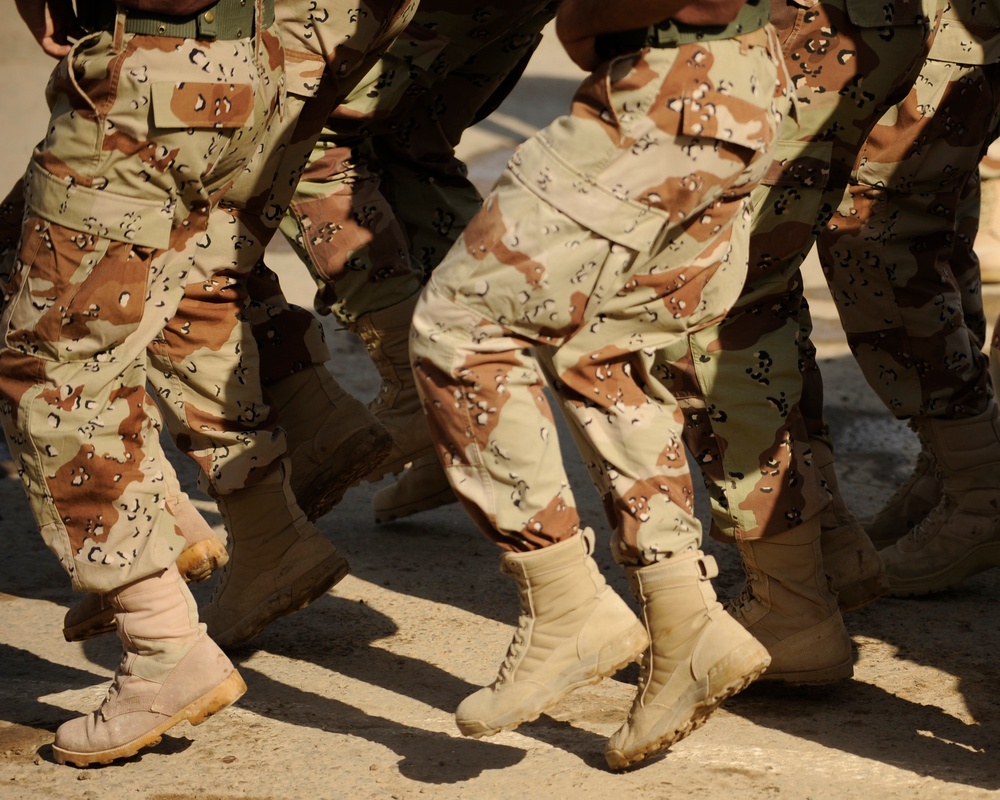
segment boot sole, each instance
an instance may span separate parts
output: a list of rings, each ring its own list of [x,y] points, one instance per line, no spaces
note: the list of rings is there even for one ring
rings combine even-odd
[[[142,749],[156,745],[160,742],[163,733],[186,719],[193,727],[199,725],[210,717],[236,702],[247,690],[246,683],[235,669],[222,683],[143,735],[127,743],[108,750],[91,753],[79,753],[52,746],[53,754],[57,763],[83,767],[95,764],[108,764],[116,760],[133,756]]]
[[[215,538],[196,542],[182,552],[176,562],[178,570],[187,583],[207,580],[214,571],[228,563],[229,556],[222,542]],[[63,635],[67,642],[85,641],[115,631],[116,625],[113,610],[109,609],[102,613],[63,628]]]
[[[616,771],[625,769],[653,755],[660,753],[701,727],[724,700],[742,691],[764,673],[770,662],[766,649],[755,640],[742,645],[713,667],[709,672],[721,670],[739,672],[741,677],[725,685],[710,697],[695,703],[685,722],[657,736],[636,749],[625,752],[616,748],[606,750],[605,755],[609,768]],[[735,666],[741,662],[747,662],[740,666]]]
[[[457,498],[452,490],[449,488],[413,502],[388,507],[378,505],[377,498],[373,498],[373,505],[374,523],[383,524],[421,512],[458,502]]]
[[[322,562],[264,600],[238,622],[222,633],[212,631],[211,636],[222,649],[234,648],[246,643],[274,621],[304,608],[322,596],[349,574],[349,564],[341,554],[335,553]],[[260,614],[262,607],[267,608]]]
[[[215,537],[197,542],[184,549],[176,561],[176,565],[181,575],[186,582],[200,582],[208,579],[214,571],[222,567],[228,562],[229,556],[222,542]]]
[[[597,656],[596,661],[591,668],[585,670],[586,676],[578,678],[570,677],[569,681],[557,691],[544,700],[541,705],[505,722],[497,720],[491,723],[479,720],[456,719],[456,724],[463,735],[476,739],[495,734],[502,731],[515,729],[522,724],[534,721],[546,711],[555,705],[569,693],[577,688],[597,683],[606,677],[614,674],[637,659],[649,645],[649,639],[644,626],[637,621],[629,630],[604,646]],[[600,653],[609,651],[608,655],[602,657]],[[622,650],[629,655],[621,656]]]
[[[963,556],[959,561],[943,570],[927,575],[914,578],[899,578],[889,575],[889,595],[895,597],[912,597],[945,591],[956,587],[970,577],[988,569],[1000,566],[1000,543],[979,546]]]
[[[342,500],[347,490],[360,483],[373,469],[377,469],[392,448],[392,436],[381,426],[373,426],[356,433],[338,446],[333,460],[328,460],[305,479],[303,486],[293,487],[297,501],[309,520],[313,521],[323,516]]]

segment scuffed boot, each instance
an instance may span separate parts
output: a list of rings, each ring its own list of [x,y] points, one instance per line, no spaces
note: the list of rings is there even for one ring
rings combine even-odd
[[[865,527],[875,547],[880,550],[892,544],[904,536],[925,518],[940,501],[942,493],[940,476],[925,435],[921,431],[912,419],[908,425],[917,433],[921,446],[913,471],[907,479],[890,497],[884,506]]]
[[[433,452],[428,428],[410,365],[409,352],[409,333],[414,308],[419,297],[419,292],[411,298],[383,309],[362,315],[350,327],[362,340],[381,378],[379,395],[368,405],[373,414],[392,434],[393,446],[385,461],[365,479],[374,483],[388,473],[397,473],[407,464]]]
[[[742,690],[765,670],[770,662],[767,650],[723,609],[710,582],[719,572],[714,558],[693,550],[649,566],[627,569],[631,588],[641,606],[644,622],[651,643],[642,660],[637,693],[625,724],[609,739],[604,753],[611,769],[622,769],[666,749],[702,725],[724,699]]]
[[[311,365],[265,387],[267,395],[278,410],[280,423],[286,433],[291,464],[291,485],[297,501],[309,520],[318,519],[340,502],[346,492],[385,460],[393,444],[392,434],[378,422],[366,406],[343,389],[323,365]]]
[[[940,502],[913,530],[880,553],[885,564],[890,585],[889,594],[901,597],[938,592],[957,586],[970,576],[993,567],[1000,567],[1000,409],[991,400],[990,409],[977,417],[953,420],[920,418],[917,423],[927,438],[942,479],[943,494]]]
[[[176,530],[187,542],[176,563],[177,569],[185,581],[202,581],[210,577],[213,571],[223,566],[229,558],[225,547],[212,528],[194,506],[187,495],[177,486],[172,487],[174,494],[166,499],[166,504],[176,521]],[[111,632],[115,627],[114,610],[108,598],[98,592],[88,592],[65,615],[63,633],[67,642],[81,641]]]
[[[324,594],[348,573],[348,562],[316,527],[309,522],[295,501],[288,483],[281,470],[274,470],[262,482],[219,498],[218,503],[229,533],[230,561],[222,571],[210,601],[202,611],[202,619],[207,624],[209,633],[221,647],[231,648],[245,643],[276,619],[304,607]]]
[[[815,464],[826,487],[832,496],[832,501],[820,514],[822,559],[825,571],[842,613],[857,610],[885,594],[889,587],[883,565],[876,549],[865,530],[847,507],[839,488],[834,467],[832,450],[821,440],[814,438],[810,440]]]
[[[505,553],[501,560],[501,571],[514,577],[518,585],[521,609],[517,628],[495,682],[467,697],[456,710],[456,722],[462,734],[477,738],[513,728],[536,718],[575,688],[599,681],[637,658],[649,642],[642,625],[622,599],[606,583],[591,555],[594,535],[589,529],[566,540],[528,553]]]
[[[186,719],[194,726],[236,701],[247,690],[244,682],[227,657],[206,634],[198,622],[196,605],[174,566],[161,573],[140,580],[107,594],[114,611],[124,654],[107,695],[100,708],[90,714],[64,723],[56,732],[52,750],[57,763],[81,766],[107,763],[136,754],[141,749],[156,745],[164,732]]]
[[[375,522],[381,524],[458,501],[436,454],[431,453],[418,459],[404,469],[396,481],[375,493],[372,500],[372,505]]]
[[[737,541],[746,574],[746,583],[740,595],[726,607],[729,613],[766,647],[771,658],[771,664],[761,681],[780,681],[796,684],[823,684],[853,677],[853,656],[851,643],[835,595],[831,592],[824,570],[820,542],[819,517],[780,534],[757,540]]]

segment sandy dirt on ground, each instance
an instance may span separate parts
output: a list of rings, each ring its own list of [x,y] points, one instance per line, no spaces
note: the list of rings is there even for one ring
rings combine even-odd
[[[812,690],[755,686],[727,702],[701,730],[638,769],[616,775],[605,769],[604,741],[623,721],[633,696],[637,667],[574,693],[536,722],[479,742],[459,736],[451,713],[464,696],[493,679],[517,617],[515,587],[498,572],[498,552],[454,505],[381,527],[371,521],[371,485],[356,488],[319,526],[350,559],[352,574],[309,608],[274,624],[234,657],[250,689],[240,703],[197,728],[177,726],[154,748],[115,766],[82,770],[55,765],[49,743],[60,722],[99,705],[119,655],[114,636],[69,646],[61,638],[61,619],[75,598],[56,560],[43,546],[16,477],[0,478],[0,530],[6,556],[0,560],[0,798],[147,798],[154,800],[245,798],[671,798],[929,798],[987,798],[1000,791],[1000,655],[997,606],[999,570],[981,574],[957,590],[924,600],[882,600],[846,620],[856,649],[855,679],[836,686]],[[889,416],[864,383],[840,335],[836,315],[814,266],[809,265],[809,284],[845,495],[861,518],[871,514],[906,474],[917,450],[911,433]],[[462,142],[474,175],[486,185],[495,177],[515,143],[565,109],[579,75],[549,38],[510,101]],[[11,0],[1,0],[0,60],[6,80],[0,107],[0,178],[7,187],[20,173],[46,119],[42,93],[49,66],[19,25]],[[585,520],[598,530],[600,566],[623,597],[629,592],[607,549],[609,534],[598,499],[565,435],[566,459]],[[377,381],[363,349],[350,334],[330,328],[331,368],[358,396],[373,396]],[[734,547],[707,540],[723,569],[716,587],[724,598],[736,594],[743,578]],[[286,249],[278,248],[272,263],[289,274],[288,287],[300,302],[309,303],[307,282]],[[199,494],[199,508],[222,530],[213,502]],[[194,492],[196,472],[177,458],[185,485]],[[211,588],[200,584],[195,593],[203,600]]]

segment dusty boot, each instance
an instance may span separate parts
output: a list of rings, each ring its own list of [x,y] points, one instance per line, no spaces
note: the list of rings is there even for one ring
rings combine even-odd
[[[1000,567],[1000,411],[994,401],[987,411],[977,417],[953,420],[920,418],[918,424],[926,435],[942,478],[943,497],[937,506],[910,533],[879,553],[885,563],[890,585],[889,593],[894,596],[922,595],[955,587],[974,574],[993,567]]]
[[[839,606],[842,612],[857,610],[886,593],[888,586],[885,570],[877,551],[865,530],[849,510],[841,494],[836,476],[831,449],[821,440],[813,438],[810,442],[815,463],[825,485],[832,495],[832,501],[820,514],[822,560],[831,588],[837,596]]]
[[[394,444],[386,460],[365,479],[373,482],[379,480],[387,473],[397,473],[407,464],[425,455],[432,454],[432,444],[409,361],[409,332],[413,311],[420,293],[408,299],[384,309],[362,315],[350,328],[361,338],[382,379],[379,394],[369,405],[370,410],[392,435]]]
[[[278,407],[280,424],[287,434],[288,452],[292,464],[291,483],[296,499],[310,521],[321,517],[342,499],[346,491],[374,469],[386,458],[392,445],[392,435],[375,418],[365,405],[343,389],[324,366],[312,365],[265,387],[268,397]]]
[[[53,753],[57,763],[78,765],[103,764],[132,755],[159,742],[164,732],[186,719],[194,726],[236,701],[247,689],[242,679],[229,660],[199,625],[194,601],[174,566],[157,575],[140,580],[106,595],[114,610],[124,654],[105,700],[94,713],[65,722],[56,732]]]
[[[380,524],[458,501],[453,491],[436,454],[431,453],[418,459],[404,469],[397,480],[390,485],[376,492],[372,500],[372,505],[375,522]]]
[[[642,660],[637,693],[625,724],[609,739],[604,753],[611,769],[622,769],[666,749],[701,726],[724,699],[742,690],[765,670],[770,662],[767,650],[723,609],[710,582],[719,572],[714,558],[693,550],[649,566],[627,569],[634,595],[641,605],[644,622],[651,643]]]
[[[904,536],[925,518],[940,501],[942,492],[940,477],[934,458],[925,436],[912,421],[908,425],[916,431],[921,445],[913,471],[906,481],[892,494],[884,506],[865,527],[875,547],[880,550],[892,544]]]
[[[771,664],[761,681],[781,681],[797,684],[824,684],[851,677],[853,673],[852,646],[834,595],[829,587],[822,560],[819,517],[815,517],[793,529],[767,538],[737,542],[746,574],[746,583],[740,595],[726,607],[729,613],[766,647],[771,657]]]
[[[295,502],[287,480],[282,477],[280,470],[274,470],[263,482],[219,498],[219,507],[229,532],[230,560],[221,572],[211,599],[201,613],[209,633],[221,647],[230,648],[245,643],[274,620],[302,608],[321,596],[348,573],[348,562],[316,527],[310,523]]]
[[[467,697],[455,711],[459,730],[466,736],[481,737],[514,728],[537,717],[573,689],[596,682],[636,659],[649,642],[642,625],[622,599],[607,585],[592,557],[593,535],[590,529],[567,540],[529,553],[504,553],[500,569],[518,582],[521,610],[518,626],[495,682]]]
[[[229,558],[225,547],[212,528],[193,505],[187,495],[177,485],[174,489],[175,494],[166,499],[166,504],[177,522],[176,529],[185,539],[187,544],[177,560],[176,565],[184,581],[201,581],[207,579],[213,571],[223,566]],[[67,642],[81,641],[111,632],[115,627],[114,610],[108,598],[97,592],[88,592],[65,615],[63,633]]]

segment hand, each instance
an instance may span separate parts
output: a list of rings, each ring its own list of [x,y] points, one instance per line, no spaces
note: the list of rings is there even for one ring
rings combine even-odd
[[[72,40],[81,36],[83,32],[78,23],[71,0],[15,0],[20,15],[44,52],[53,58],[61,59],[69,53]]]
[[[587,31],[587,26],[581,16],[581,3],[564,0],[560,5],[556,17],[556,33],[567,54],[574,63],[582,69],[589,72],[596,68],[601,61],[595,50],[596,37]]]

